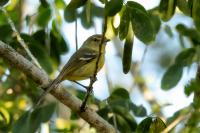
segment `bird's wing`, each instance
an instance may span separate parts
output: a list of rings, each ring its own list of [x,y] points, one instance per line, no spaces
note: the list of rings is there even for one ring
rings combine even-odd
[[[62,80],[64,76],[68,74],[69,73],[71,73],[76,70],[81,68],[83,66],[89,63],[95,59],[96,58],[97,58],[99,53],[96,51],[86,48],[82,48],[75,52],[69,60],[68,62],[63,68],[60,73],[58,77],[59,77],[60,80]]]

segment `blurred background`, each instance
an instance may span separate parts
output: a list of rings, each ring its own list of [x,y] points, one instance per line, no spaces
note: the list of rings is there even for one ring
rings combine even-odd
[[[195,29],[193,18],[185,13],[177,6],[173,15],[166,21],[162,21],[156,9],[163,3],[159,0],[133,0],[142,5],[154,17],[150,17],[154,21],[157,28],[154,41],[146,43],[136,36],[134,36],[131,65],[130,71],[126,74],[123,73],[123,68],[122,59],[125,40],[120,40],[116,33],[121,21],[122,10],[113,16],[108,18],[106,37],[112,40],[106,46],[106,61],[104,66],[97,76],[97,80],[94,85],[93,93],[88,104],[102,115],[102,112],[109,114],[106,107],[110,104],[109,99],[117,89],[122,94],[128,94],[134,109],[131,114],[135,123],[139,123],[145,118],[149,116],[158,116],[165,122],[178,111],[191,105],[193,101],[193,93],[189,96],[185,94],[185,87],[192,79],[196,77],[198,63],[192,63],[188,66],[183,68],[183,72],[180,78],[176,84],[170,88],[164,89],[161,86],[162,79],[169,67],[173,65],[178,54],[182,51],[193,46],[193,41],[191,41],[190,36],[183,33],[178,30],[177,25],[183,25],[186,27]],[[81,46],[86,38],[94,34],[101,34],[104,21],[103,16],[104,2],[101,0],[88,0],[86,4],[76,9],[76,13],[72,14],[66,6],[71,2],[68,0],[9,0],[5,5],[1,5],[0,20],[0,39],[10,45],[23,55],[28,58],[24,50],[19,45],[10,25],[8,17],[13,21],[17,29],[33,54],[53,80],[71,56],[76,50],[76,45]],[[37,100],[42,91],[31,79],[24,74],[9,65],[0,58],[0,132],[7,132],[11,131],[16,132],[16,122],[24,113],[29,111]],[[44,103],[56,102],[56,105],[50,105],[44,108],[44,112],[48,107],[54,110],[49,117],[50,121],[37,126],[40,127],[37,131],[42,133],[53,132],[95,132],[95,128],[90,128],[88,124],[77,116],[66,107],[60,103],[50,95],[45,98]],[[74,83],[69,81],[65,81],[61,83],[72,93],[82,99],[85,93],[85,89]],[[84,85],[89,85],[89,80],[79,82]],[[101,116],[110,121],[110,116]],[[179,126],[175,131],[178,131],[183,127]],[[123,2],[124,6],[128,2],[124,0]],[[3,13],[4,9],[8,13]],[[117,112],[110,112],[115,114]]]

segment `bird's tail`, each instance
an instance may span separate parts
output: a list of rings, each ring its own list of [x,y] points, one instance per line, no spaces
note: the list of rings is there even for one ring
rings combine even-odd
[[[62,80],[62,78],[60,74],[59,76],[50,83],[46,89],[41,95],[38,101],[39,102],[37,102],[35,107],[36,107],[40,104],[42,100],[46,95],[48,93],[53,89],[57,87],[57,86]]]

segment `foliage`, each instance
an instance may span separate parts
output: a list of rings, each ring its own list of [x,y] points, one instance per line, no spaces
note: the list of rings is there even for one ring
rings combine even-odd
[[[78,22],[87,30],[95,27],[96,18],[101,20],[108,16],[107,29],[110,39],[116,37],[124,43],[123,48],[122,60],[123,72],[126,74],[131,71],[135,83],[139,89],[142,89],[145,97],[147,87],[145,85],[145,81],[141,74],[137,77],[138,72],[135,72],[133,67],[133,59],[134,39],[136,38],[148,47],[156,43],[156,38],[159,33],[159,30],[163,28],[167,35],[172,39],[178,34],[180,41],[180,45],[184,48],[180,51],[177,51],[177,54],[165,72],[161,80],[161,88],[166,91],[174,88],[179,83],[185,72],[185,69],[189,69],[194,64],[199,65],[200,53],[200,4],[199,0],[161,0],[158,6],[148,10],[144,8],[142,4],[134,1],[112,0],[98,0],[94,2],[90,0],[71,0],[68,4],[63,0],[40,0],[37,7],[32,7],[36,10],[34,14],[26,14],[22,7],[26,4],[25,0],[1,0],[0,4],[0,8],[7,10],[8,16],[0,9],[0,40],[8,44],[29,60],[29,57],[23,48],[21,47],[8,19],[9,16],[30,50],[42,67],[49,75],[54,76],[55,72],[61,64],[61,56],[68,52],[70,44],[62,32],[62,25]],[[15,69],[0,58],[0,132],[11,132],[15,133],[22,132],[34,132],[39,131],[42,123],[55,119],[56,122],[62,120],[63,127],[59,127],[56,123],[49,124],[52,131],[59,132],[74,132],[81,129],[80,119],[75,112],[71,111],[70,119],[64,120],[54,113],[60,111],[55,104],[50,104],[31,110],[31,109],[36,102],[39,96],[38,85],[27,76],[19,70]],[[109,84],[109,90],[113,90],[109,97],[102,101],[95,98],[89,100],[89,106],[97,108],[97,113],[119,130],[124,133],[128,133],[135,132],[139,133],[150,132],[160,132],[166,128],[169,124],[178,118],[183,115],[188,116],[184,121],[180,121],[179,124],[186,123],[179,130],[183,132],[192,132],[199,131],[199,123],[200,117],[199,112],[200,102],[199,94],[200,96],[200,72],[200,68],[196,74],[196,78],[191,79],[184,88],[184,93],[188,96],[194,93],[194,99],[191,105],[174,113],[173,117],[167,118],[164,116],[167,120],[167,124],[159,117],[162,112],[157,113],[153,109],[158,108],[159,112],[163,107],[160,105],[154,104],[152,99],[146,99],[152,110],[148,111],[143,105],[137,105],[131,98],[131,94],[128,90],[127,86],[120,88],[114,88]],[[193,25],[189,27],[181,23],[177,24],[174,29],[167,24],[178,13],[176,9],[184,16],[190,17],[193,21]],[[85,93],[74,88],[71,92],[82,100]],[[117,16],[121,18],[118,26],[114,26],[114,22]],[[189,46],[184,45],[185,40],[189,40]],[[140,122],[136,118],[144,119]],[[155,113],[155,116],[148,115]]]

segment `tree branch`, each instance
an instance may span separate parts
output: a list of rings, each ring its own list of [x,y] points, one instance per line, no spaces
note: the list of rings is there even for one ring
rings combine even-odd
[[[58,88],[60,89],[55,89],[50,92],[50,93],[62,103],[67,106],[73,111],[77,113],[80,117],[86,121],[92,126],[102,133],[113,133],[117,132],[113,126],[106,121],[93,110],[90,108],[86,108],[85,112],[80,112],[81,100],[74,96],[69,93],[69,92],[62,88]],[[0,42],[0,58],[2,58],[6,61],[8,61],[10,65],[17,68],[22,71],[28,76],[33,79],[36,83],[42,87],[42,88],[47,86],[50,82],[49,78],[45,71],[44,70],[37,67],[21,55],[8,45],[1,41]]]

